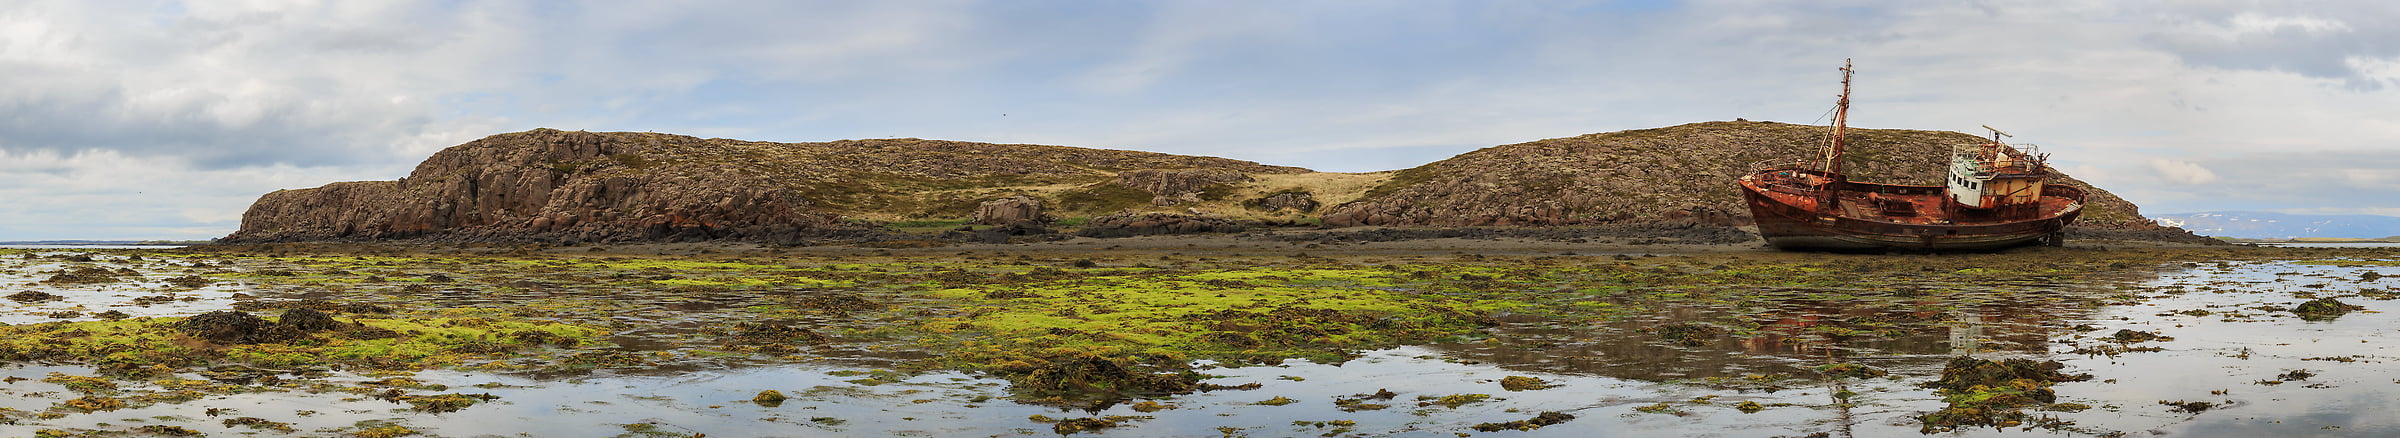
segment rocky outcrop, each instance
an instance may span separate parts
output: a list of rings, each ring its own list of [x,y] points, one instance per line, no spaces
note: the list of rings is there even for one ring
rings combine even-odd
[[[979,205],[972,223],[986,225],[1005,225],[1023,222],[1046,222],[1049,218],[1043,215],[1040,199],[1020,195],[984,202]]]
[[[1197,168],[1193,169],[1171,169],[1127,171],[1117,174],[1117,183],[1154,194],[1151,204],[1159,206],[1167,206],[1181,203],[1202,201],[1204,197],[1213,198],[1221,196],[1211,196],[1229,192],[1235,184],[1253,181],[1250,177],[1240,172],[1227,169]]]
[[[1225,233],[1242,231],[1248,228],[1245,224],[1227,218],[1199,215],[1164,213],[1124,213],[1093,218],[1076,235],[1087,237],[1123,237],[1168,234]]]
[[[400,181],[335,183],[320,188],[278,191],[261,198],[244,216],[242,229],[225,240],[235,242],[406,238],[425,237],[470,239],[583,241],[736,239],[788,243],[838,227],[835,216],[818,211],[806,196],[750,167],[720,162],[660,163],[669,144],[699,142],[689,137],[625,133],[604,134],[538,130],[494,136],[438,152]]]
[[[1245,207],[1254,210],[1272,213],[1292,212],[1297,213],[1311,213],[1318,209],[1320,203],[1316,201],[1312,193],[1306,191],[1288,190],[1269,194],[1265,196],[1243,202]]]
[[[1734,182],[1753,164],[1772,159],[1789,160],[1812,155],[1826,134],[1826,127],[1768,122],[1700,122],[1672,127],[1595,134],[1491,147],[1396,173],[1390,181],[1369,191],[1359,200],[1330,208],[1323,220],[1327,225],[1442,226],[1572,225],[1651,221],[1690,221],[1717,225],[1748,223],[1748,211]],[[1851,131],[1848,170],[1858,180],[1915,184],[1940,183],[1952,144],[1978,142],[1981,138],[1957,132],[1855,128]],[[2090,192],[2081,225],[2149,227],[2132,203],[2063,174],[2057,180]]]
[[[1296,173],[1308,170],[1218,158],[1035,145],[1003,145],[909,139],[855,140],[820,143],[768,143],[648,133],[594,133],[539,129],[488,137],[437,152],[399,181],[334,183],[319,188],[277,191],[264,196],[245,213],[241,230],[221,240],[234,243],[324,240],[415,239],[583,242],[734,240],[785,243],[858,232],[858,226],[840,218],[853,213],[880,213],[933,204],[921,196],[927,189],[1106,182],[1121,172],[1156,168],[1219,169],[1234,173]]]

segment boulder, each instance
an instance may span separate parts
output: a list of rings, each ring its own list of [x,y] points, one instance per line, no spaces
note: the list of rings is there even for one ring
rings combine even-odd
[[[1000,199],[982,202],[976,210],[973,223],[985,225],[1004,225],[1022,222],[1046,222],[1050,219],[1043,214],[1042,203],[1038,199],[1027,196],[1018,195]]]
[[[1300,213],[1312,213],[1320,206],[1311,192],[1294,190],[1279,192],[1244,202],[1245,206],[1254,210],[1270,212],[1283,212],[1288,211]]]

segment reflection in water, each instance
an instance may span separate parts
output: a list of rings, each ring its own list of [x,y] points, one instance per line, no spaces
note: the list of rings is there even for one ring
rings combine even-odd
[[[1979,342],[1983,338],[1986,321],[1981,313],[1971,308],[1957,312],[1958,323],[1950,325],[1949,335],[1950,355],[1955,356],[1968,356],[1977,353]]]
[[[1524,321],[1496,328],[1496,340],[1436,345],[1438,349],[1457,356],[1529,371],[1590,375],[1649,381],[1775,374],[1808,376],[1815,365],[1853,360],[1884,367],[1936,367],[1949,356],[2001,352],[2022,355],[2046,354],[2053,328],[2068,325],[2060,321],[2088,319],[2092,310],[2079,304],[2106,289],[2044,289],[2029,291],[1993,291],[1971,294],[1976,302],[1953,304],[1931,299],[1889,297],[1840,301],[1804,298],[1805,293],[1774,291],[1763,293],[1759,311],[1743,313],[1722,308],[1670,308],[1648,318],[1572,327],[1540,321]],[[1696,345],[1667,342],[1651,331],[1674,323],[1699,323],[1731,328],[1731,334]]]

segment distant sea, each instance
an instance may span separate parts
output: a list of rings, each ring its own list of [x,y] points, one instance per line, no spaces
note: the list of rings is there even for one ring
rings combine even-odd
[[[2253,245],[2271,247],[2306,248],[2379,248],[2400,247],[2400,242],[2261,242]]]
[[[0,242],[0,249],[166,249],[190,246],[190,244],[147,244],[131,242],[121,243],[84,243],[80,242],[70,243],[40,242]]]

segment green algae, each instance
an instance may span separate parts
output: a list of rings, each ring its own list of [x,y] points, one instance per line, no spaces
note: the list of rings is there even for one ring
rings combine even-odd
[[[68,322],[0,327],[0,360],[88,363],[107,373],[134,376],[158,374],[219,360],[272,369],[302,369],[344,364],[379,369],[419,369],[460,364],[470,359],[493,358],[515,349],[529,347],[523,339],[534,338],[543,343],[557,343],[558,338],[583,342],[604,333],[601,329],[558,323],[489,320],[477,318],[387,319],[352,319],[358,326],[330,336],[313,336],[279,343],[220,346],[187,336],[175,327],[185,318],[142,318],[107,321]],[[547,336],[511,335],[537,332]]]
[[[114,381],[100,377],[71,375],[53,372],[41,381],[60,385],[71,391],[84,394],[113,394],[120,388]]]

